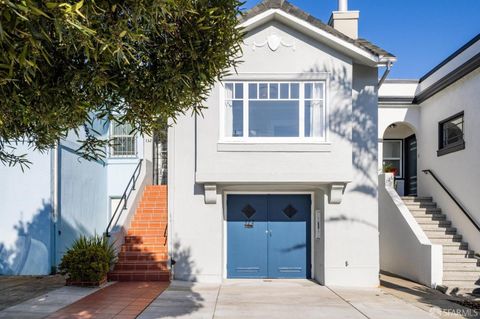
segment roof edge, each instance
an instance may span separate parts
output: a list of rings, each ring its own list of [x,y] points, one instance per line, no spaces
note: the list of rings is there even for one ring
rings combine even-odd
[[[422,82],[444,66],[449,62],[462,53],[474,44],[480,40],[480,33],[473,38],[441,62],[433,68],[420,78],[419,82]]]

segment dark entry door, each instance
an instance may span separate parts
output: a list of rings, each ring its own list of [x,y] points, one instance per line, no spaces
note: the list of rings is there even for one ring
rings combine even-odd
[[[405,139],[405,194],[411,196],[417,196],[417,141],[415,135],[411,135]]]
[[[227,195],[227,277],[232,278],[310,278],[310,224],[311,202],[310,195]]]

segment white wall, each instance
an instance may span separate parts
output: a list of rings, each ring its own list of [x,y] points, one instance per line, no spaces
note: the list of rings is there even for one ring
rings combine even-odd
[[[480,97],[480,68],[423,102],[420,107],[421,112],[420,137],[418,144],[420,154],[418,165],[419,171],[430,168],[437,175],[473,216],[480,225],[480,194],[478,184],[480,177],[480,170],[476,168],[480,157],[480,145],[479,132],[480,114],[478,104]],[[432,195],[447,216],[473,249],[480,252],[480,239],[476,230],[472,230],[468,222],[461,216],[461,212],[453,204],[448,202],[447,195],[436,187],[431,176],[420,173],[418,177],[420,195]],[[443,120],[463,110],[465,115],[464,131],[465,149],[441,156],[437,156],[438,144],[438,123]]]
[[[195,126],[193,117],[185,116],[179,118],[175,126],[169,129],[168,136],[168,165],[169,233],[169,252],[172,258],[177,262],[173,269],[175,278],[185,280],[211,282],[220,282],[222,277],[223,251],[222,230],[223,232],[222,196],[217,194],[217,204],[207,206],[204,202],[203,187],[195,183]]]
[[[352,182],[347,185],[341,205],[326,204],[325,211],[325,285],[364,286],[376,286],[380,283],[378,278],[379,268],[379,252],[377,170],[377,143],[378,139],[377,118],[377,70],[373,68],[363,67],[355,65],[353,69],[353,113],[353,126],[352,139],[353,155],[351,161],[354,173]]]
[[[52,233],[52,201],[51,156],[50,151],[42,154],[20,145],[18,149],[18,154],[28,153],[28,158],[32,163],[31,167],[22,172],[19,166],[7,167],[0,163],[0,275],[45,275],[50,273],[51,269],[52,245],[51,237]]]
[[[379,216],[380,230],[380,258],[381,270],[396,274],[431,287],[442,284],[443,264],[442,245],[433,245],[430,241],[400,197],[393,188],[393,174],[381,174],[379,177],[379,206],[380,212]]]

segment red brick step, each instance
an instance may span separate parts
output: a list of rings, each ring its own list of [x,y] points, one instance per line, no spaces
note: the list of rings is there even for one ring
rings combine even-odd
[[[170,281],[170,275],[168,264],[167,229],[168,225],[167,192],[167,187],[163,185],[149,185],[145,187],[142,198],[139,203],[134,216],[130,224],[124,244],[121,247],[118,255],[118,259],[113,271],[108,274],[108,279],[115,281]]]

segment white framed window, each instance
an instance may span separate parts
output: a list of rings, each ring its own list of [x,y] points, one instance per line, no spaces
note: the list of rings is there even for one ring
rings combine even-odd
[[[233,81],[224,83],[224,98],[221,119],[221,139],[229,141],[307,141],[317,141],[322,142],[326,140],[326,130],[325,81]]]
[[[131,125],[127,124],[120,124],[112,120],[109,133],[111,142],[109,149],[109,157],[119,157],[123,158],[128,157],[137,157],[137,147],[136,136],[133,132]]]
[[[403,177],[403,145],[402,140],[383,140],[383,162],[384,166],[390,166],[395,169],[395,177],[399,178]]]

